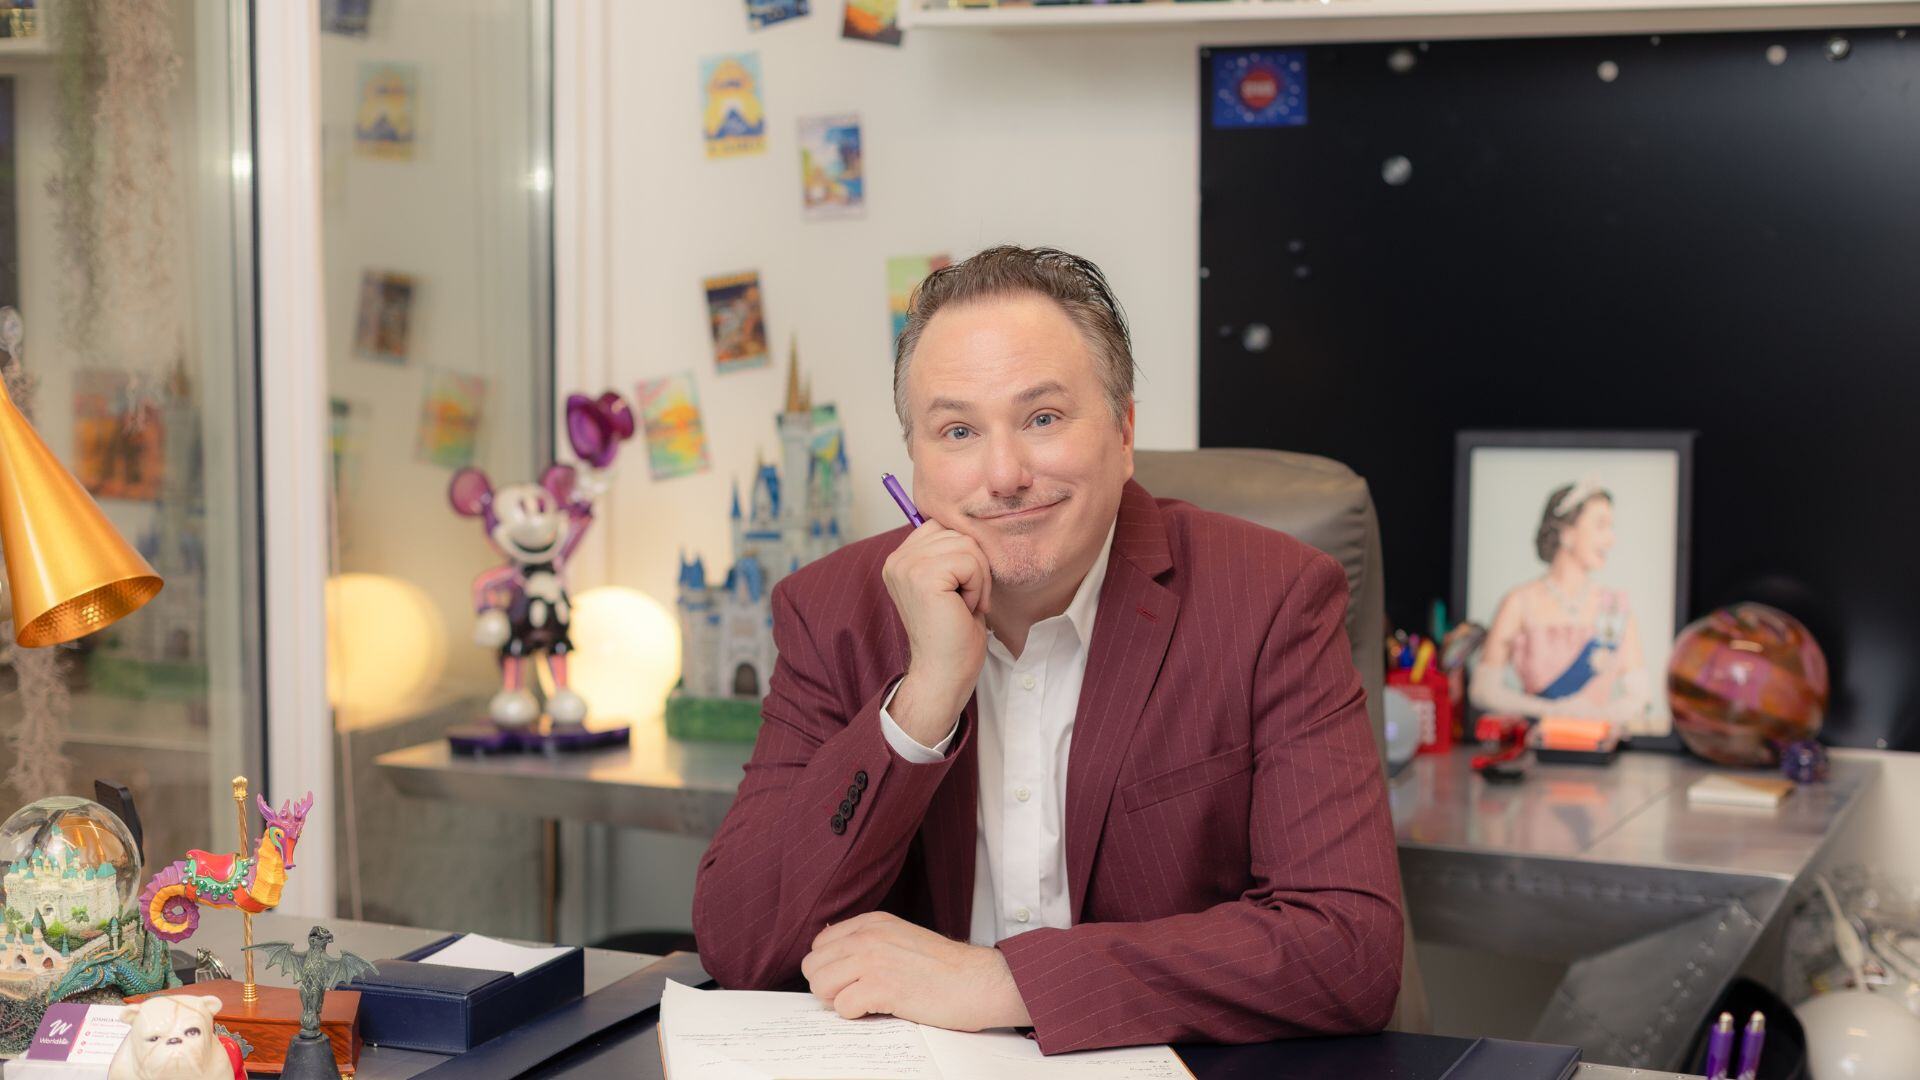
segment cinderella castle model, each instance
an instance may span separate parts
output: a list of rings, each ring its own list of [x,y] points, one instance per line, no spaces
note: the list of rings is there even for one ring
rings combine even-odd
[[[833,405],[814,407],[798,373],[797,352],[790,360],[785,408],[775,419],[781,442],[781,466],[757,464],[745,510],[736,483],[731,506],[732,563],[720,584],[710,584],[703,559],[681,556],[676,599],[682,634],[682,683],[666,707],[668,733],[681,738],[751,741],[757,731],[760,705],[776,656],[772,635],[770,591],[780,578],[842,545],[850,511],[850,493],[842,435]]]

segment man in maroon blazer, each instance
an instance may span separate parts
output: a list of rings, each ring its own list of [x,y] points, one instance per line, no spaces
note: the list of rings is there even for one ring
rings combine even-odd
[[[895,358],[895,398],[914,469],[913,497],[927,520],[846,547],[784,578],[771,594],[778,660],[739,797],[699,867],[693,917],[705,967],[726,988],[778,988],[801,981],[844,1016],[883,1013],[959,1030],[1031,1025],[1043,1052],[1170,1041],[1240,1041],[1379,1030],[1391,1015],[1400,981],[1401,923],[1395,847],[1379,760],[1344,632],[1345,576],[1333,559],[1284,534],[1150,494],[1132,481],[1133,365],[1124,320],[1097,267],[1059,251],[994,248],[930,277],[917,291]]]

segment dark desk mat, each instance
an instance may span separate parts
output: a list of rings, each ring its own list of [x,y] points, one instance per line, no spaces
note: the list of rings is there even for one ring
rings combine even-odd
[[[585,1080],[615,1076],[636,1080],[658,1080],[664,1076],[656,1029],[659,1001],[668,978],[696,987],[710,981],[694,954],[675,953],[639,972],[420,1074],[420,1080]],[[1389,1032],[1371,1036],[1299,1039],[1238,1046],[1196,1045],[1174,1047],[1198,1080],[1539,1080],[1568,1080],[1579,1064],[1579,1051],[1570,1047]]]

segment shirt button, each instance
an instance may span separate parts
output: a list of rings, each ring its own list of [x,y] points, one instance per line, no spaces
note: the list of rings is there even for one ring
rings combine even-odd
[[[1029,800],[1031,793],[1029,788],[1023,786],[1016,789],[1014,793],[1016,800],[1023,803]]]
[[[1033,675],[1029,674],[1024,676],[1021,681],[1021,685],[1023,689],[1030,690],[1034,689],[1037,681]]]
[[[1013,919],[1018,923],[1024,924],[1028,922],[1030,918],[1030,910],[1024,907],[1015,910],[1012,914]]]

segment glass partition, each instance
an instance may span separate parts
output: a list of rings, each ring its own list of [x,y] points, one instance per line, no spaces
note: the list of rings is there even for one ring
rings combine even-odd
[[[0,677],[0,801],[8,809],[56,792],[91,796],[95,778],[127,784],[142,811],[149,864],[234,844],[228,779],[238,773],[259,776],[257,482],[254,477],[252,199],[246,5],[229,0],[155,0],[149,3],[57,3],[10,11],[0,28],[0,303],[19,310],[25,339],[7,381],[45,440],[167,582],[153,602],[115,625],[66,647],[20,650],[6,632]]]
[[[449,507],[448,482],[461,466],[479,467],[498,485],[529,482],[551,456],[550,15],[544,0],[385,0],[373,5],[321,5],[322,203],[332,431],[334,575],[329,586],[329,677],[339,735],[342,910],[364,918],[539,936],[545,831],[533,820],[401,799],[371,767],[374,755],[439,737],[448,723],[478,714],[499,682],[493,651],[474,645],[473,577],[498,561],[477,520],[459,518]]]

